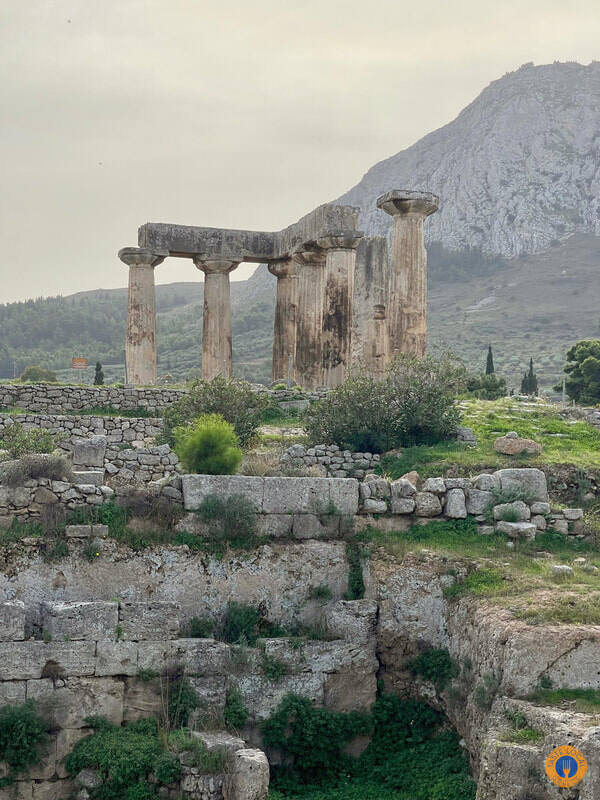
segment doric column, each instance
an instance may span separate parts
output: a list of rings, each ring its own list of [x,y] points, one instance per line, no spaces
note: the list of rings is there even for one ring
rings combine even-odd
[[[209,258],[201,256],[194,256],[194,264],[205,273],[203,319],[202,376],[204,380],[210,380],[218,375],[230,377],[232,373],[232,334],[229,273],[238,266],[240,262],[222,258]]]
[[[389,362],[389,349],[387,316],[388,294],[388,245],[385,237],[363,237],[357,248],[354,288],[351,367],[358,369],[375,378],[383,377]]]
[[[118,252],[119,259],[129,266],[128,301],[125,354],[126,358],[127,382],[136,385],[154,384],[156,380],[156,313],[154,268],[164,260],[164,256],[158,256],[147,248],[125,247]]]
[[[297,308],[297,293],[298,282],[297,275],[297,263],[291,258],[284,261],[274,262],[268,265],[269,271],[277,277],[277,287],[274,330],[272,367],[272,380],[277,382],[288,378],[290,358],[292,365],[292,378],[295,374]]]
[[[424,356],[426,351],[427,317],[427,260],[424,236],[424,219],[438,209],[440,199],[432,193],[397,190],[393,190],[377,198],[377,206],[393,217],[390,269],[390,282],[388,316],[391,354],[408,353]]]
[[[317,240],[318,246],[326,251],[325,280],[325,294],[323,319],[322,366],[324,385],[330,388],[340,385],[345,379],[346,371],[350,364],[351,350],[352,311],[356,249],[362,235],[355,232],[328,233]]]
[[[298,304],[296,354],[296,380],[303,388],[312,389],[323,385],[322,358],[322,340],[325,288],[325,252],[315,247],[302,247],[294,252],[293,257],[298,267]]]

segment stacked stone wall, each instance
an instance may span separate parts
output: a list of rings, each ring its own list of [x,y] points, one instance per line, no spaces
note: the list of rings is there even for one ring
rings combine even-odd
[[[51,735],[40,762],[12,788],[17,798],[66,798],[76,787],[68,776],[63,761],[77,742],[90,733],[86,718],[99,715],[116,724],[160,714],[165,702],[164,675],[170,666],[180,666],[203,703],[203,713],[210,712],[216,719],[223,717],[227,692],[237,687],[250,716],[245,735],[260,739],[258,722],[271,714],[286,693],[293,692],[333,710],[368,710],[375,698],[378,662],[375,653],[376,604],[369,601],[331,603],[325,623],[332,636],[354,631],[352,639],[292,642],[286,639],[263,639],[260,648],[245,648],[240,659],[240,648],[212,639],[181,639],[182,611],[178,603],[154,601],[44,601],[29,609],[18,599],[0,603],[0,706],[34,700],[38,711],[50,722]],[[180,789],[192,800],[219,800],[229,779],[234,783],[242,768],[234,763],[231,778],[201,776],[193,769],[185,769]],[[285,667],[286,674],[276,681],[266,676],[265,661],[276,657]],[[231,800],[242,795],[229,793]]]
[[[94,435],[105,435],[108,445],[137,442],[143,442],[158,435],[162,428],[162,422],[160,418],[132,418],[108,416],[41,414],[28,413],[20,414],[2,413],[0,417],[0,433],[8,426],[15,422],[22,424],[25,429],[42,429],[60,437],[64,437],[61,443],[65,449],[73,449],[68,446],[74,437],[90,437]]]

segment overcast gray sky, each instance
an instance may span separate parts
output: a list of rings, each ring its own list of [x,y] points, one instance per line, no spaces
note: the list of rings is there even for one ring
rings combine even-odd
[[[369,167],[455,117],[489,82],[527,61],[575,60],[585,63],[600,56],[600,13],[597,0],[427,0],[169,0],[0,0],[0,231],[2,243],[0,303],[35,296],[127,285],[126,267],[115,256],[119,247],[136,244],[137,225],[147,221],[276,230],[353,186]],[[201,275],[188,260],[169,259],[157,269],[157,281],[200,280]],[[241,266],[232,278],[245,277],[253,268]]]

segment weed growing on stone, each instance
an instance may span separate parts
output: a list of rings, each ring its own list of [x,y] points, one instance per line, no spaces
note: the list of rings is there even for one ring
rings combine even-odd
[[[317,586],[311,586],[308,591],[308,598],[314,600],[319,600],[326,601],[332,599],[332,593],[330,588],[325,584],[321,584]]]
[[[507,720],[510,724],[510,729],[501,735],[500,740],[520,744],[534,743],[544,738],[543,732],[530,727],[526,717],[522,711],[505,709],[504,714]]]
[[[442,691],[451,679],[455,677],[459,674],[459,670],[458,666],[451,657],[447,649],[430,649],[423,652],[409,663],[408,667],[414,675],[418,675],[424,679],[433,683],[438,691]]]
[[[227,692],[226,697],[224,713],[224,721],[228,730],[238,731],[243,728],[249,716],[249,713],[245,706],[241,693],[238,688],[232,688]]]
[[[346,546],[346,555],[348,562],[348,586],[347,591],[343,598],[347,600],[355,600],[364,598],[365,587],[363,578],[362,563],[362,556],[363,554],[361,544],[357,538],[348,542]]]
[[[0,788],[8,786],[13,783],[15,779],[37,764],[41,759],[42,749],[48,735],[49,725],[37,712],[33,700],[20,705],[7,705],[0,709],[0,762],[6,766],[0,777]]]
[[[590,689],[577,689],[543,688],[540,686],[529,695],[527,699],[536,704],[548,706],[562,706],[581,713],[600,713],[600,690]]]
[[[217,749],[208,751],[203,741],[189,731],[181,729],[171,732],[168,737],[168,748],[177,753],[186,753],[186,765],[191,766],[199,770],[200,774],[213,774],[224,773],[228,771],[230,762],[230,755],[224,750]]]

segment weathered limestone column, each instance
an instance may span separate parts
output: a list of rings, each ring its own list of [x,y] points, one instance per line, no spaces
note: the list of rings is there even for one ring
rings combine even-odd
[[[352,351],[351,366],[375,378],[383,378],[390,359],[387,317],[388,293],[388,247],[386,237],[363,237],[357,247],[352,322]]]
[[[128,302],[125,351],[127,375],[127,382],[136,385],[155,384],[157,363],[156,350],[156,312],[154,268],[164,260],[164,256],[158,256],[147,248],[125,247],[118,252],[119,259],[129,266]]]
[[[298,280],[298,264],[291,258],[284,261],[275,262],[268,264],[269,271],[277,277],[277,287],[274,330],[272,367],[272,381],[287,380],[289,369],[289,359],[292,358],[292,378],[295,379],[296,341]]]
[[[298,305],[296,351],[296,380],[303,388],[314,389],[323,385],[322,349],[325,285],[325,269],[326,257],[325,252],[315,247],[300,248],[294,252],[293,257],[298,267]]]
[[[232,375],[232,334],[229,273],[241,263],[230,259],[194,256],[194,264],[205,273],[203,323],[202,376],[204,380],[210,380],[218,375],[229,377]]]
[[[344,381],[351,356],[352,313],[356,248],[362,236],[354,232],[328,233],[317,240],[318,246],[326,251],[325,280],[325,295],[323,319],[322,368],[324,385],[330,388],[338,386]]]
[[[391,246],[389,303],[388,316],[391,354],[408,353],[424,356],[426,351],[427,317],[427,259],[424,236],[424,219],[438,209],[440,199],[432,193],[400,190],[393,190],[377,198],[377,206],[394,217]]]

